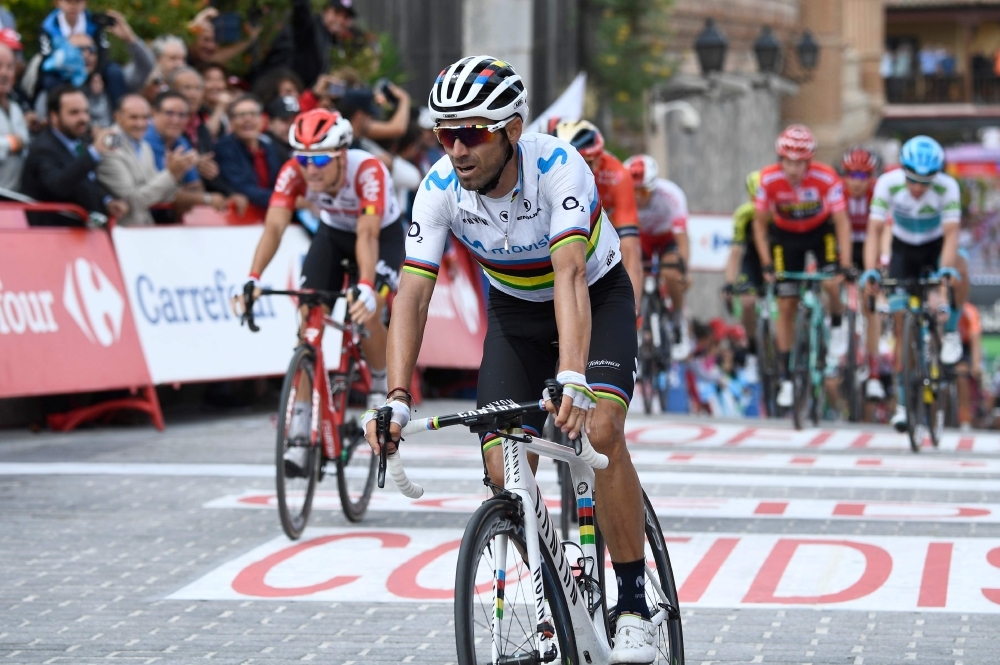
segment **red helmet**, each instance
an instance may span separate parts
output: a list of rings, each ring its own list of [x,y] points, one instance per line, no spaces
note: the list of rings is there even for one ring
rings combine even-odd
[[[847,150],[843,155],[841,164],[842,169],[845,173],[854,172],[860,172],[872,174],[878,169],[879,161],[876,155],[862,147],[856,146]]]
[[[788,159],[797,161],[804,160],[809,160],[814,157],[816,149],[816,141],[812,133],[806,126],[799,124],[794,124],[787,127],[779,136],[776,142],[776,151],[779,156]]]
[[[303,151],[319,151],[324,150],[333,151],[345,149],[350,145],[353,139],[353,130],[351,124],[336,111],[331,111],[324,109],[315,109],[298,115],[289,130],[289,143],[294,150]]]
[[[632,177],[635,188],[647,189],[652,189],[658,177],[658,167],[654,158],[648,155],[640,154],[628,158],[624,163],[625,168],[629,170]]]

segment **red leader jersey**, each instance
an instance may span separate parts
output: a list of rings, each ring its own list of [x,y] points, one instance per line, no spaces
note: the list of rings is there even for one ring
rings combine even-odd
[[[754,202],[756,211],[770,211],[776,228],[793,233],[806,233],[819,227],[834,213],[847,210],[843,184],[838,174],[831,167],[812,161],[797,188],[793,187],[786,177],[779,163],[762,168],[760,182]]]

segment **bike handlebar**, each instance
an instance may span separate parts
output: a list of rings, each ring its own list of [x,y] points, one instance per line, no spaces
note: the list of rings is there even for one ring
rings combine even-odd
[[[521,415],[545,411],[545,400],[518,403],[508,400],[503,400],[472,411],[412,420],[401,431],[401,437],[458,425],[468,427],[472,433],[492,432],[518,426]],[[410,498],[419,498],[423,493],[423,487],[410,481],[405,472],[397,449],[392,453],[386,452],[392,413],[391,407],[383,406],[376,417],[376,433],[380,446],[380,459],[378,475],[378,486],[383,489],[386,470],[400,492]],[[606,469],[609,463],[607,456],[595,451],[583,431],[580,437],[573,442],[576,455],[585,463],[595,469]],[[561,404],[562,386],[550,378],[546,383],[551,400]]]
[[[301,305],[311,305],[326,301],[334,300],[343,293],[339,292],[313,289],[287,290],[265,289],[260,290],[260,296],[277,295],[286,295],[298,298]],[[254,320],[253,308],[256,297],[254,293],[256,287],[253,281],[248,281],[244,286],[243,292],[245,308],[240,320],[241,326],[245,323],[253,333],[260,331]],[[357,298],[359,292],[357,286],[352,286],[349,290],[353,298]]]

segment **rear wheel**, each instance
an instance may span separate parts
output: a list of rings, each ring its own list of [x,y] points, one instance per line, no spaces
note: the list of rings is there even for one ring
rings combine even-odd
[[[544,544],[539,543],[542,560],[543,592],[547,613],[551,618],[555,635],[549,642],[556,653],[538,654],[536,646],[535,594],[528,565],[523,526],[518,517],[518,507],[511,501],[499,498],[486,501],[474,514],[466,528],[459,551],[455,585],[455,633],[459,665],[556,662],[571,665],[577,665],[578,657],[571,619],[560,585],[552,574],[555,566]],[[503,579],[498,581],[497,568],[503,573]],[[494,632],[494,620],[499,629]]]
[[[364,382],[359,363],[352,357],[346,374],[331,375],[331,381],[334,407],[342,416],[342,423],[340,427],[341,453],[336,462],[338,489],[344,514],[350,522],[359,522],[366,513],[375,484],[378,458],[372,454],[360,423],[365,407],[369,387]]]
[[[310,445],[308,431],[304,438],[292,438],[290,432],[293,408],[300,388],[309,387],[310,394],[314,381],[315,356],[312,349],[301,345],[295,352],[284,380],[279,405],[277,428],[276,463],[276,488],[280,521],[285,534],[294,541],[300,537],[309,519],[315,490],[322,451],[320,445]],[[309,451],[304,473],[291,473],[292,469],[286,467],[284,455],[292,447],[307,447]]]
[[[757,323],[757,342],[758,362],[761,390],[761,401],[764,413],[767,417],[774,418],[778,414],[775,400],[777,389],[777,378],[780,374],[777,365],[777,352],[775,347],[769,319],[760,317]]]
[[[658,392],[655,385],[658,380],[658,370],[657,353],[654,343],[654,334],[650,324],[650,316],[652,312],[652,296],[644,293],[640,310],[642,321],[639,344],[638,355],[640,373],[639,380],[639,389],[642,396],[644,412],[648,415],[652,413],[654,394]]]
[[[902,377],[904,390],[904,398],[907,415],[907,432],[911,448],[915,452],[919,452],[924,438],[927,434],[924,392],[923,352],[921,340],[922,331],[918,316],[908,312],[904,320]]]
[[[848,347],[843,370],[842,391],[847,405],[848,417],[851,422],[859,422],[862,418],[862,387],[859,381],[859,369],[858,362],[860,342],[860,337],[857,330],[857,311],[848,308],[844,321],[848,332]]]
[[[928,338],[927,365],[929,384],[928,389],[924,394],[927,413],[927,423],[929,436],[933,446],[938,447],[942,438],[947,408],[947,379],[940,358],[941,340],[936,331],[932,331]]]

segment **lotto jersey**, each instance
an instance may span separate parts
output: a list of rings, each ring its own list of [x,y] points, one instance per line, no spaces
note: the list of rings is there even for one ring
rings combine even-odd
[[[594,178],[585,161],[570,144],[548,135],[529,133],[522,136],[517,144],[518,184],[509,195],[500,200],[486,198],[462,188],[447,156],[437,162],[419,186],[412,210],[412,222],[407,233],[404,272],[436,279],[449,231],[459,238],[483,267],[491,284],[504,293],[529,301],[552,301],[554,294],[554,275],[550,253],[572,242],[585,242],[587,282],[592,285],[620,261],[619,238],[602,208]]]
[[[860,242],[864,241],[866,234],[870,210],[870,204],[874,189],[874,181],[871,181],[865,194],[861,197],[846,196],[847,210],[851,226],[851,232],[852,242]]]
[[[659,236],[678,233],[686,233],[686,228],[688,212],[686,196],[679,186],[674,182],[664,179],[656,179],[647,207],[638,209],[639,228],[642,235]]]
[[[890,217],[893,221],[892,232],[894,237],[910,245],[922,245],[942,237],[944,224],[958,224],[961,219],[961,211],[959,187],[955,179],[944,173],[938,173],[920,199],[914,199],[906,185],[905,173],[901,168],[885,173],[877,179],[870,209],[870,217],[883,221]]]
[[[602,204],[620,238],[639,234],[639,218],[636,207],[634,193],[634,186],[631,174],[617,158],[604,151],[594,176]]]
[[[811,162],[797,188],[793,187],[786,177],[779,163],[762,168],[760,182],[754,202],[756,211],[771,211],[774,224],[777,228],[794,233],[806,233],[820,226],[834,213],[844,211],[846,207],[842,183],[838,174],[826,164]]]
[[[347,151],[347,159],[345,183],[335,197],[323,192],[315,192],[308,190],[301,167],[294,158],[285,163],[279,173],[274,191],[270,200],[269,206],[295,210],[295,202],[299,196],[305,197],[319,209],[321,221],[334,229],[355,233],[358,218],[363,215],[380,215],[382,228],[394,223],[401,215],[390,173],[383,163],[372,154],[362,150],[351,149]]]

